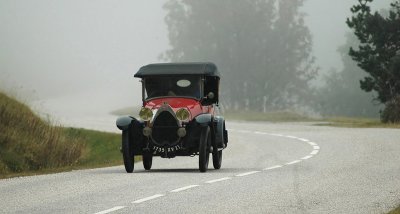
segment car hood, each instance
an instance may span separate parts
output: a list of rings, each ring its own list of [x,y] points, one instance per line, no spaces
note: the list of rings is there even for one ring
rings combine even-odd
[[[152,109],[154,113],[155,112],[162,106],[166,104],[170,106],[174,112],[182,108],[186,108],[190,113],[191,117],[190,120],[194,117],[202,113],[202,107],[199,101],[195,99],[185,98],[157,98],[159,99],[154,99],[150,100],[145,103],[145,107]]]

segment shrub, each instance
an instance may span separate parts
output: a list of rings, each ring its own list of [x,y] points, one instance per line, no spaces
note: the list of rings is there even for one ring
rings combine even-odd
[[[382,122],[389,123],[387,122],[394,123],[400,123],[400,96],[396,96],[396,97],[392,99],[388,102],[386,103],[385,108],[381,113],[381,118]]]

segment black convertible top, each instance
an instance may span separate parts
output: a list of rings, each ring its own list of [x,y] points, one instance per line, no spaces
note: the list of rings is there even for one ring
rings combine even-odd
[[[133,76],[140,78],[151,76],[158,76],[181,75],[202,75],[220,77],[218,70],[215,64],[211,63],[159,63],[155,64],[151,64],[141,67],[137,73]]]

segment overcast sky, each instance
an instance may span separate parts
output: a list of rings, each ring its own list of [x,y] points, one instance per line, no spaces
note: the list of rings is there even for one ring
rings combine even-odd
[[[167,32],[164,20],[165,12],[162,8],[163,0],[137,0],[133,1],[127,0],[112,1],[106,0],[34,0],[0,0],[0,87],[5,88],[23,96],[28,100],[40,100],[43,106],[44,111],[57,114],[73,114],[82,113],[87,114],[96,109],[103,113],[118,108],[135,105],[140,105],[140,89],[138,81],[132,77],[140,66],[154,62],[158,62],[158,55],[168,48]],[[340,58],[336,51],[337,47],[345,42],[344,35],[348,29],[344,22],[346,17],[350,15],[349,9],[356,0],[307,0],[303,10],[308,14],[306,21],[312,33],[314,41],[314,54],[317,59],[317,64],[325,71],[332,67],[341,68]],[[388,7],[390,0],[379,0],[378,7]],[[34,96],[26,97],[26,93],[34,91]]]

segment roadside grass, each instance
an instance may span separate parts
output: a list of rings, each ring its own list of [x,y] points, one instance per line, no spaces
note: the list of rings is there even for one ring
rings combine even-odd
[[[398,123],[382,123],[379,119],[369,118],[360,118],[340,117],[328,117],[330,118],[326,118],[319,120],[324,123],[319,123],[315,125],[326,126],[342,127],[353,128],[400,128],[400,124]]]
[[[311,121],[315,121],[315,119],[294,112],[286,111],[264,112],[266,113],[254,111],[244,111],[226,110],[228,111],[224,111],[224,117],[229,120],[233,120],[254,121],[258,121],[279,122],[298,122]]]
[[[350,128],[400,128],[400,123],[382,123],[379,119],[375,118],[367,118],[345,117],[329,117],[315,118],[303,115],[289,111],[285,111],[267,112],[266,113],[251,111],[225,111],[224,115],[226,119],[231,120],[255,121],[278,122],[312,122],[315,124],[313,125],[322,126],[345,127]]]
[[[74,164],[81,156],[84,149],[84,144],[80,139],[74,138],[67,138],[63,133],[61,128],[56,126],[51,125],[34,114],[29,107],[8,96],[0,92],[0,174],[16,173],[25,171],[46,169],[47,168],[57,168]]]
[[[316,118],[303,115],[289,111],[285,111],[267,112],[266,113],[251,111],[225,111],[224,115],[227,120],[259,121],[274,122],[312,122],[315,124],[313,125],[322,126],[342,127],[353,128],[400,128],[400,123],[382,123],[379,119],[375,118],[368,118],[346,117],[328,117]]]
[[[85,144],[85,150],[82,156],[73,167],[75,169],[81,169],[101,167],[110,166],[123,165],[122,156],[120,151],[121,143],[121,134],[119,134],[104,132],[91,130],[72,128],[64,128],[64,133],[68,136],[72,138],[78,138],[82,139]],[[141,156],[136,156],[134,162],[141,161]]]
[[[400,204],[398,207],[388,213],[389,214],[400,214]]]
[[[119,134],[90,130],[73,128],[72,128],[60,128],[65,136],[72,139],[78,139],[84,144],[84,148],[80,158],[74,164],[57,167],[44,168],[33,170],[26,170],[18,172],[8,172],[0,174],[0,178],[8,178],[15,177],[36,175],[70,171],[74,170],[87,169],[123,165],[122,156],[120,151],[121,135]],[[135,162],[138,162],[142,160],[141,156],[135,156]],[[124,169],[121,167],[121,173],[124,173]]]
[[[35,115],[28,106],[19,102],[15,99],[0,92],[0,178],[5,178],[19,176],[50,173],[80,169],[118,165],[122,164],[122,156],[119,151],[121,139],[120,135],[116,134],[81,129],[69,128],[64,128],[60,126],[54,126]]]

